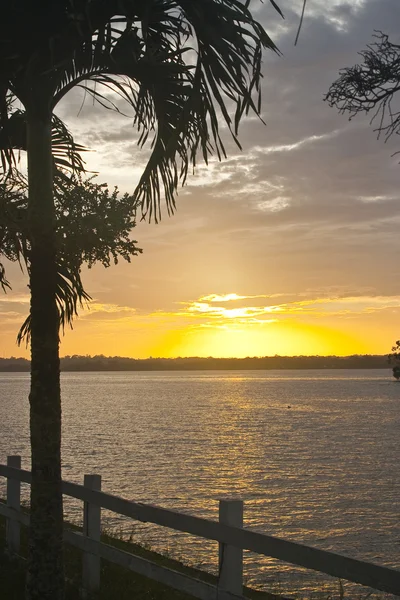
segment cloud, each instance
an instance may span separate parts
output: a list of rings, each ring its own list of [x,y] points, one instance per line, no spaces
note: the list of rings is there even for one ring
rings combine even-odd
[[[0,310],[0,312],[1,322],[4,327],[5,324],[10,325],[17,325],[21,326],[23,322],[24,315],[16,311],[4,311]]]
[[[304,146],[311,145],[322,140],[332,139],[339,134],[339,130],[335,130],[330,132],[319,135],[312,135],[300,140],[294,142],[290,144],[284,144],[273,146],[258,146],[254,147],[254,151],[263,154],[268,154],[286,152],[290,152],[294,150],[301,150]]]
[[[136,313],[136,309],[129,306],[123,306],[116,304],[102,303],[95,300],[89,302],[80,313],[79,316],[87,319],[110,318],[113,320],[120,318],[125,318],[128,313],[131,316]]]
[[[239,300],[253,298],[263,298],[267,297],[263,295],[259,296],[242,296],[235,293],[230,293],[226,294],[210,294],[199,298],[199,301],[220,302],[226,302]]]
[[[249,305],[243,301],[256,298],[265,299],[266,295],[241,295],[234,293],[224,295],[209,294],[191,302],[183,303],[183,308],[176,311],[157,311],[151,316],[172,320],[184,320],[189,323],[193,319],[200,321],[195,327],[219,328],[245,325],[249,327],[267,325],[288,320],[292,320],[309,322],[316,319],[349,318],[355,318],[383,311],[400,310],[400,295],[395,296],[365,295],[339,295],[331,297],[310,297],[306,299],[291,300],[277,304]],[[242,306],[231,308],[214,304],[232,302],[241,302]]]
[[[400,4],[399,0],[309,1],[299,43],[293,47],[303,0],[280,0],[284,22],[268,3],[252,3],[252,7],[282,51],[282,57],[266,51],[263,57],[262,114],[267,126],[253,116],[243,121],[238,134],[244,151],[240,152],[223,127],[228,158],[222,162],[212,159],[207,169],[201,161],[195,175],[189,174],[186,187],[177,196],[177,212],[170,220],[165,213],[160,225],[139,222],[134,235],[145,252],[130,265],[124,264],[106,270],[96,267],[83,276],[88,292],[96,291],[98,307],[82,314],[85,321],[130,322],[153,322],[156,317],[172,325],[183,322],[204,327],[229,327],[240,318],[255,325],[273,319],[357,319],[369,314],[379,330],[380,316],[396,310],[400,292],[399,241],[400,219],[399,165],[392,153],[400,148],[395,138],[385,144],[372,132],[369,115],[360,115],[350,122],[322,100],[341,69],[359,62],[358,52],[371,42],[374,29],[382,29],[399,42]],[[131,120],[87,103],[77,118],[82,98],[77,91],[70,93],[59,110],[79,142],[96,151],[88,154],[88,167],[100,172],[99,180],[118,185],[122,191],[132,192],[149,154],[137,148],[137,136]],[[26,312],[29,296],[8,294],[7,309]],[[17,291],[22,289],[20,273],[10,270],[10,279]],[[260,312],[264,308],[278,307],[272,312]],[[225,311],[241,309],[241,314]]]
[[[30,295],[26,294],[14,293],[11,293],[0,296],[0,307],[2,303],[3,304],[9,304],[7,303],[16,304],[21,304],[25,305],[30,303]]]
[[[202,315],[206,314],[211,317],[219,317],[231,320],[232,319],[245,319],[248,317],[253,317],[264,314],[279,311],[280,307],[272,307],[268,306],[260,307],[249,306],[237,308],[229,308],[214,306],[204,302],[194,302],[187,307],[188,314],[193,313]]]

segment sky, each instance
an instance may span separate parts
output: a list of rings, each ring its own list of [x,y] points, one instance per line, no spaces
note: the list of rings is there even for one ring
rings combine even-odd
[[[144,254],[106,269],[100,266],[83,270],[83,281],[93,300],[61,339],[61,355],[98,354],[135,357],[313,355],[386,354],[400,334],[399,193],[400,172],[399,157],[391,155],[400,148],[400,140],[377,140],[367,114],[350,121],[322,100],[341,68],[360,62],[358,52],[371,42],[374,30],[382,30],[399,44],[400,3],[396,0],[309,0],[298,46],[294,45],[303,0],[279,0],[286,20],[280,19],[269,3],[252,0],[253,10],[281,51],[280,57],[269,51],[264,54],[262,114],[265,126],[254,115],[243,122],[240,131],[242,153],[226,136],[229,158],[223,161],[212,160],[208,167],[201,163],[177,197],[177,212],[169,218],[165,210],[160,224],[139,221],[132,234]],[[121,192],[133,192],[147,155],[138,149],[131,118],[111,113],[88,101],[82,106],[80,91],[70,92],[56,112],[69,126],[76,140],[92,150],[85,156],[88,168],[99,172],[98,181],[118,186]],[[26,277],[15,264],[6,266],[13,292],[0,295],[0,356],[29,356],[28,349],[16,346],[16,334],[30,307]]]

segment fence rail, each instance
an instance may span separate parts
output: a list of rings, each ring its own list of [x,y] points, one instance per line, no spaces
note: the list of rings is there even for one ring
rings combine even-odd
[[[101,477],[97,475],[85,475],[84,485],[63,481],[62,488],[64,494],[82,500],[84,504],[83,532],[79,533],[66,529],[64,535],[65,541],[83,550],[83,589],[89,591],[96,591],[100,585],[100,558],[105,559],[201,599],[237,600],[242,597],[243,549],[248,550],[293,564],[396,595],[400,596],[400,571],[252,531],[243,527],[243,502],[236,500],[220,500],[219,521],[214,521],[147,504],[133,502],[101,491]],[[217,586],[212,585],[117,549],[100,541],[101,525],[101,507],[142,522],[149,522],[219,542],[219,576]],[[7,504],[0,504],[0,513],[7,518],[7,548],[12,555],[19,552],[20,523],[29,525],[29,515],[20,511],[20,483],[31,483],[31,473],[20,468],[21,457],[8,457],[7,465],[0,465],[0,476],[7,478]]]

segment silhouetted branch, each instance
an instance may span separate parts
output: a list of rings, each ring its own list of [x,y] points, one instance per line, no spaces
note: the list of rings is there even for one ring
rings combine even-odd
[[[331,86],[325,98],[329,105],[338,109],[340,113],[348,112],[350,120],[359,113],[373,111],[371,123],[378,119],[378,126],[373,130],[378,132],[378,139],[382,133],[386,141],[394,134],[400,134],[400,111],[393,106],[394,96],[400,89],[400,45],[389,42],[389,36],[378,30],[374,36],[377,41],[367,47],[367,49],[359,53],[363,59],[363,63],[340,71],[340,76]]]

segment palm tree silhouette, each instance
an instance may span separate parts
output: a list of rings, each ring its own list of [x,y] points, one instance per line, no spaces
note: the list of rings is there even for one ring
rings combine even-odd
[[[249,10],[250,1],[234,0],[41,0],[37,2],[23,1],[3,5],[0,26],[0,114],[2,178],[13,177],[16,165],[15,148],[22,147],[24,139],[16,144],[12,141],[13,100],[17,99],[23,106],[28,167],[28,201],[29,277],[31,297],[31,358],[30,423],[32,462],[31,508],[27,595],[30,600],[60,600],[63,596],[61,458],[61,417],[59,348],[60,306],[57,302],[58,271],[54,193],[54,109],[69,91],[78,85],[105,107],[118,110],[118,96],[133,108],[140,146],[152,136],[152,151],[133,198],[148,218],[160,219],[162,188],[168,212],[174,212],[176,187],[185,181],[189,167],[195,165],[199,153],[206,162],[213,153],[223,158],[225,150],[218,123],[224,121],[238,145],[238,127],[242,117],[250,111],[260,114],[259,102],[262,50],[266,48],[276,51],[275,45]],[[72,156],[65,168],[80,169]],[[4,277],[4,269],[0,268],[0,277]],[[75,282],[70,281],[72,295]]]

